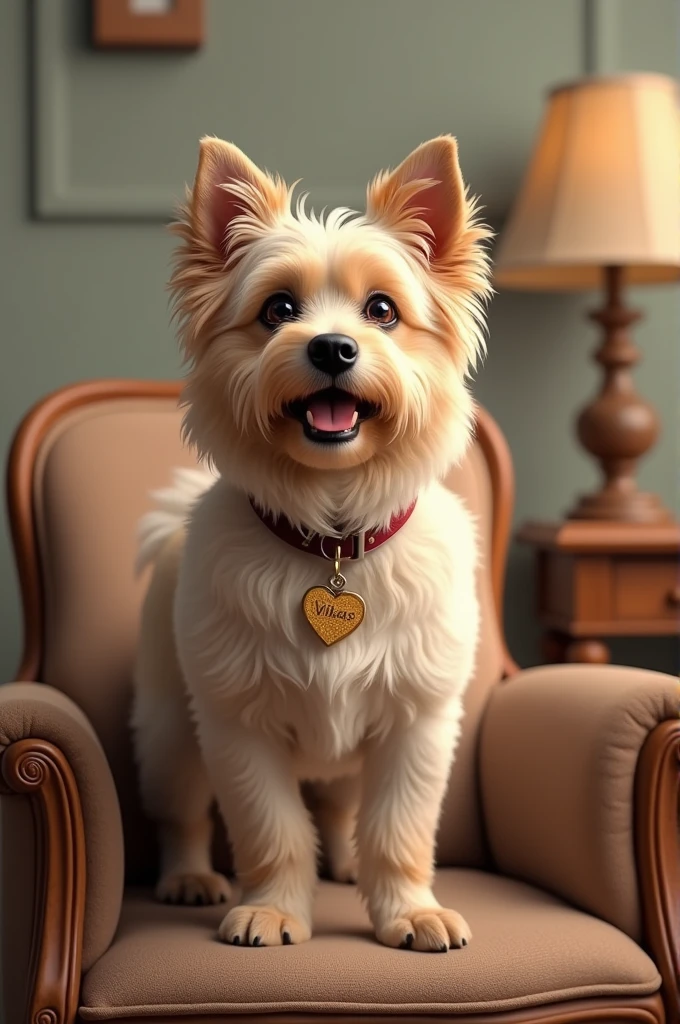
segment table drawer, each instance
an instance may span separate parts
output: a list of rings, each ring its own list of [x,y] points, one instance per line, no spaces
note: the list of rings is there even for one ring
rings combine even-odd
[[[680,616],[680,564],[666,558],[645,557],[624,559],[614,563],[614,595],[615,617],[622,619],[637,619],[666,618],[671,620]]]

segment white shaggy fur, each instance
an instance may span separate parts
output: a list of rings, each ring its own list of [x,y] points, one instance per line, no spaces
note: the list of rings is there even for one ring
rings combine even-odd
[[[439,905],[431,890],[434,842],[442,800],[459,735],[463,694],[473,670],[478,631],[475,525],[460,499],[438,481],[461,456],[469,438],[471,403],[462,379],[480,345],[479,302],[486,295],[484,256],[473,254],[484,233],[472,226],[459,178],[453,140],[436,140],[395,172],[408,199],[430,174],[413,172],[435,163],[451,176],[451,231],[432,214],[432,233],[448,239],[439,279],[428,266],[421,222],[394,210],[395,176],[380,178],[369,201],[376,215],[349,230],[344,216],[309,222],[324,244],[309,250],[309,276],[334,260],[345,244],[379,254],[384,272],[412,303],[396,341],[358,319],[355,303],[326,284],[307,303],[303,317],[276,333],[268,348],[257,350],[258,329],[237,326],[258,313],[248,290],[268,268],[251,254],[289,217],[283,198],[278,223],[266,222],[277,195],[235,147],[214,143],[204,150],[185,236],[189,241],[177,286],[185,301],[184,344],[194,366],[186,389],[188,437],[219,471],[180,471],[141,525],[138,567],[155,566],[142,617],[133,723],[144,803],[162,830],[161,899],[216,901],[227,897],[227,883],[211,870],[207,808],[215,793],[232,842],[241,898],[221,923],[221,939],[250,945],[298,942],[310,937],[318,847],[317,828],[300,794],[301,781],[316,783],[317,822],[333,878],[357,881],[380,942],[433,951],[466,944],[472,933],[460,915]],[[335,330],[361,337],[362,362],[352,381],[357,394],[368,394],[383,410],[375,422],[364,424],[349,461],[318,465],[320,454],[280,415],[286,401],[314,390],[302,355],[306,342],[318,332]],[[337,536],[337,522],[375,529],[417,497],[414,513],[396,535],[361,561],[342,562],[348,588],[366,600],[366,620],[356,632],[327,649],[304,620],[300,605],[307,588],[328,582],[333,563],[287,545],[267,529],[251,507],[249,494],[274,513]],[[225,263],[199,264],[197,254],[222,245],[222,234],[201,242],[212,207],[200,205],[205,176],[218,174],[220,159],[240,171],[251,214],[234,217],[232,271],[222,283]],[[267,448],[279,431],[283,448]]]
[[[173,472],[173,482],[172,486],[151,492],[151,496],[157,507],[141,518],[138,528],[138,549],[134,573],[139,574],[149,565],[155,561],[168,538],[187,523],[194,503],[212,484],[217,477],[212,469],[178,467]]]

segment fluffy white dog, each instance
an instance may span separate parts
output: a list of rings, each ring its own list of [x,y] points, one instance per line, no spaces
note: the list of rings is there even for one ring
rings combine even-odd
[[[483,305],[489,293],[486,238],[461,178],[454,139],[445,136],[419,147],[393,172],[380,174],[368,188],[366,214],[335,210],[322,219],[291,205],[291,189],[257,168],[234,146],[216,139],[203,139],[197,176],[176,229],[181,239],[172,283],[188,369],[184,393],[186,437],[210,469],[180,472],[143,524],[139,564],[154,564],[142,617],[133,723],[145,807],[159,825],[162,855],[158,897],[178,902],[217,902],[228,898],[228,884],[211,866],[209,808],[214,795],[227,825],[241,894],[219,927],[223,941],[249,946],[297,943],[310,938],[320,836],[332,878],[357,882],[379,940],[390,946],[434,952],[468,944],[471,928],[456,910],[441,907],[431,891],[435,834],[458,737],[464,691],[473,670],[478,631],[475,528],[462,502],[439,482],[466,450],[474,410],[465,379],[483,348]],[[301,781],[313,782],[315,814],[311,814],[300,793]]]

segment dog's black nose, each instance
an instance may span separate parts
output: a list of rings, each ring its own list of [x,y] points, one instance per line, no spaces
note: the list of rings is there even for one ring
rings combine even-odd
[[[357,361],[359,349],[355,340],[346,335],[329,333],[318,335],[309,342],[307,351],[310,360],[314,367],[334,377],[352,368]]]

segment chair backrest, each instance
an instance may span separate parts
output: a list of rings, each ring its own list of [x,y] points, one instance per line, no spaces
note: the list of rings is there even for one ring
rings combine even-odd
[[[194,455],[180,440],[179,382],[97,381],[68,387],[44,399],[25,418],[15,438],[9,462],[9,510],[24,608],[25,645],[18,679],[43,681],[67,693],[89,716],[109,758],[120,799],[125,830],[128,881],[146,882],[154,875],[156,855],[153,829],[141,811],[129,729],[132,667],[141,603],[149,575],[134,577],[137,520],[151,505],[150,491],[167,485],[172,467],[195,465]],[[478,518],[482,545],[479,581],[483,626],[475,678],[467,693],[463,733],[442,818],[438,854],[440,863],[482,866],[488,862],[480,812],[475,764],[478,724],[489,690],[510,664],[501,633],[499,612],[512,496],[512,474],[506,445],[493,420],[480,409],[476,439],[463,465],[447,481],[465,500]]]

